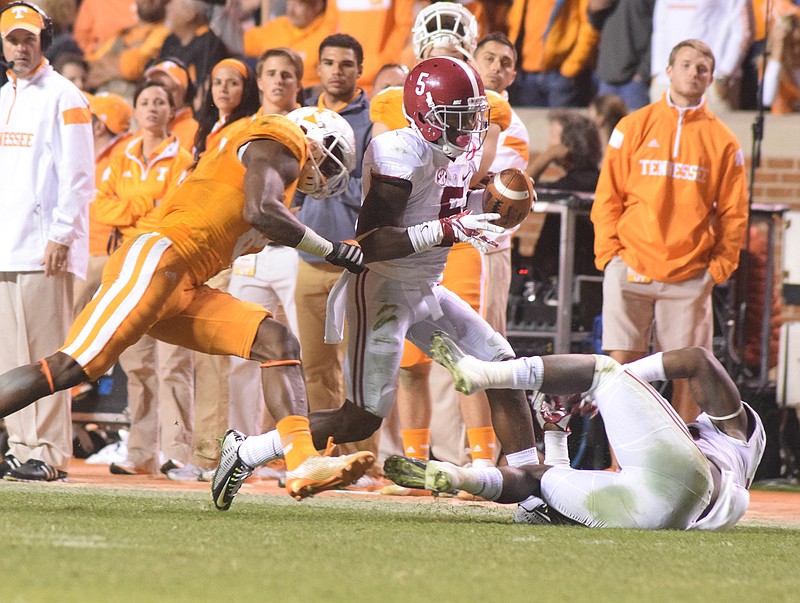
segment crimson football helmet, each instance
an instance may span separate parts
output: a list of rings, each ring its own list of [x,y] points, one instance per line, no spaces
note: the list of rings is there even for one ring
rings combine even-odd
[[[446,47],[454,49],[461,53],[466,61],[472,60],[478,40],[478,27],[476,18],[469,10],[457,2],[435,2],[419,11],[412,29],[412,44],[415,56],[418,60],[422,59],[426,50],[432,47]]]
[[[350,172],[355,169],[356,157],[354,133],[349,123],[335,111],[317,107],[302,107],[285,115],[302,129],[309,144],[308,159],[301,169],[297,189],[302,192],[320,200],[343,192],[348,184]]]
[[[472,66],[460,60],[448,57],[437,57],[422,61],[409,73],[404,84],[403,101],[403,110],[411,126],[420,132],[425,140],[439,147],[449,157],[454,158],[472,148],[480,148],[489,125],[488,104],[480,76]]]

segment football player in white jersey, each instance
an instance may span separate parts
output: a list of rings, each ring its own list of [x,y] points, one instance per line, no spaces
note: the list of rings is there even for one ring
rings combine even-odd
[[[403,485],[442,491],[461,489],[497,502],[517,502],[533,494],[541,496],[550,508],[536,510],[541,523],[576,523],[594,527],[721,530],[733,527],[746,511],[749,501],[749,488],[765,448],[765,432],[759,416],[742,400],[734,383],[710,351],[695,347],[654,354],[624,366],[603,355],[562,355],[522,358],[503,363],[486,363],[466,354],[447,335],[435,334],[432,355],[452,372],[459,390],[468,392],[489,387],[508,387],[532,389],[551,394],[581,393],[592,398],[604,421],[609,440],[617,454],[621,468],[619,472],[570,469],[565,434],[548,440],[547,433],[560,433],[554,427],[563,413],[546,416],[545,464],[513,468],[468,469],[434,461],[426,463],[403,457],[389,457],[386,466],[387,476]],[[647,382],[686,377],[694,398],[702,411],[696,421],[687,426],[663,397]]]
[[[439,284],[450,244],[466,240],[481,249],[490,244],[481,231],[502,232],[489,222],[494,216],[480,213],[482,190],[469,194],[468,184],[477,166],[477,151],[488,125],[487,104],[481,79],[471,65],[451,57],[437,57],[421,61],[409,74],[404,87],[403,106],[411,127],[387,132],[373,139],[366,151],[363,166],[364,201],[356,233],[369,264],[363,278],[350,279],[347,288],[347,321],[350,331],[348,355],[348,400],[333,416],[316,415],[311,429],[338,442],[362,439],[375,431],[394,405],[400,361],[406,337],[428,353],[432,335],[442,329],[477,356],[489,361],[514,358],[513,348],[466,303]],[[498,437],[507,453],[519,452],[535,459],[531,414],[522,392],[500,389],[488,392]]]
[[[482,191],[469,192],[469,181],[477,166],[477,153],[488,125],[488,105],[481,80],[474,68],[459,59],[439,57],[421,61],[410,73],[404,86],[403,105],[411,126],[379,135],[368,146],[363,163],[363,202],[356,233],[369,267],[356,279],[343,279],[340,300],[345,301],[349,333],[346,365],[347,399],[338,410],[313,412],[309,417],[315,445],[322,450],[330,437],[340,443],[362,440],[374,433],[391,410],[395,400],[400,362],[406,337],[429,353],[433,332],[443,331],[483,360],[497,361],[515,358],[511,345],[466,303],[439,283],[450,246],[458,240],[483,248],[491,243],[481,232],[502,232],[502,228],[489,223],[500,215],[482,213]],[[511,464],[537,463],[532,417],[523,390],[493,389],[487,391],[497,435]],[[244,439],[234,452],[245,466],[252,468],[282,455],[280,439],[273,432]],[[343,318],[337,310],[335,289],[329,302],[328,319]]]

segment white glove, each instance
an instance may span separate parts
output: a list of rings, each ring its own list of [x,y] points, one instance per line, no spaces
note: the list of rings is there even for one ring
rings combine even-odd
[[[469,243],[485,254],[491,247],[497,247],[497,243],[489,239],[482,234],[485,231],[496,233],[504,232],[504,228],[491,223],[491,221],[500,218],[500,214],[495,213],[473,214],[469,210],[440,220],[442,226],[443,236],[440,246],[449,246],[457,241]]]

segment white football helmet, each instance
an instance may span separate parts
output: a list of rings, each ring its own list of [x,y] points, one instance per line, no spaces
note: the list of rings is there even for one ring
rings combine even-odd
[[[302,167],[299,177],[298,190],[317,199],[323,199],[343,192],[348,185],[350,172],[355,169],[356,157],[354,133],[349,123],[336,112],[318,107],[303,107],[290,112],[286,117],[291,120],[303,130],[309,145],[309,158]]]
[[[422,59],[425,51],[430,47],[450,47],[459,51],[466,61],[472,61],[478,39],[478,27],[476,17],[462,5],[456,2],[434,2],[420,11],[415,20],[412,30],[412,45],[417,60]]]

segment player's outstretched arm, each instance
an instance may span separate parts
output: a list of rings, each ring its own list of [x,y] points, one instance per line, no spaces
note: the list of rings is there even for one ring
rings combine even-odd
[[[245,196],[243,216],[246,221],[274,242],[307,251],[356,274],[364,270],[363,254],[358,244],[351,241],[330,242],[299,221],[285,205],[285,187],[298,178],[300,168],[298,160],[284,145],[272,140],[257,140],[250,143],[242,159],[247,170],[243,185]]]
[[[735,384],[724,368],[709,350],[698,347],[690,347],[663,353],[664,375],[669,379],[684,378],[688,379],[690,390],[700,409],[713,419],[718,427],[729,436],[747,441],[748,423],[748,415],[743,409],[740,394]]]
[[[244,179],[245,206],[243,211],[245,220],[276,243],[294,247],[299,243],[305,232],[305,228],[285,206],[285,187],[298,177],[300,167],[297,158],[283,145],[273,140],[257,140],[250,143],[242,159],[243,163],[247,170]]]

